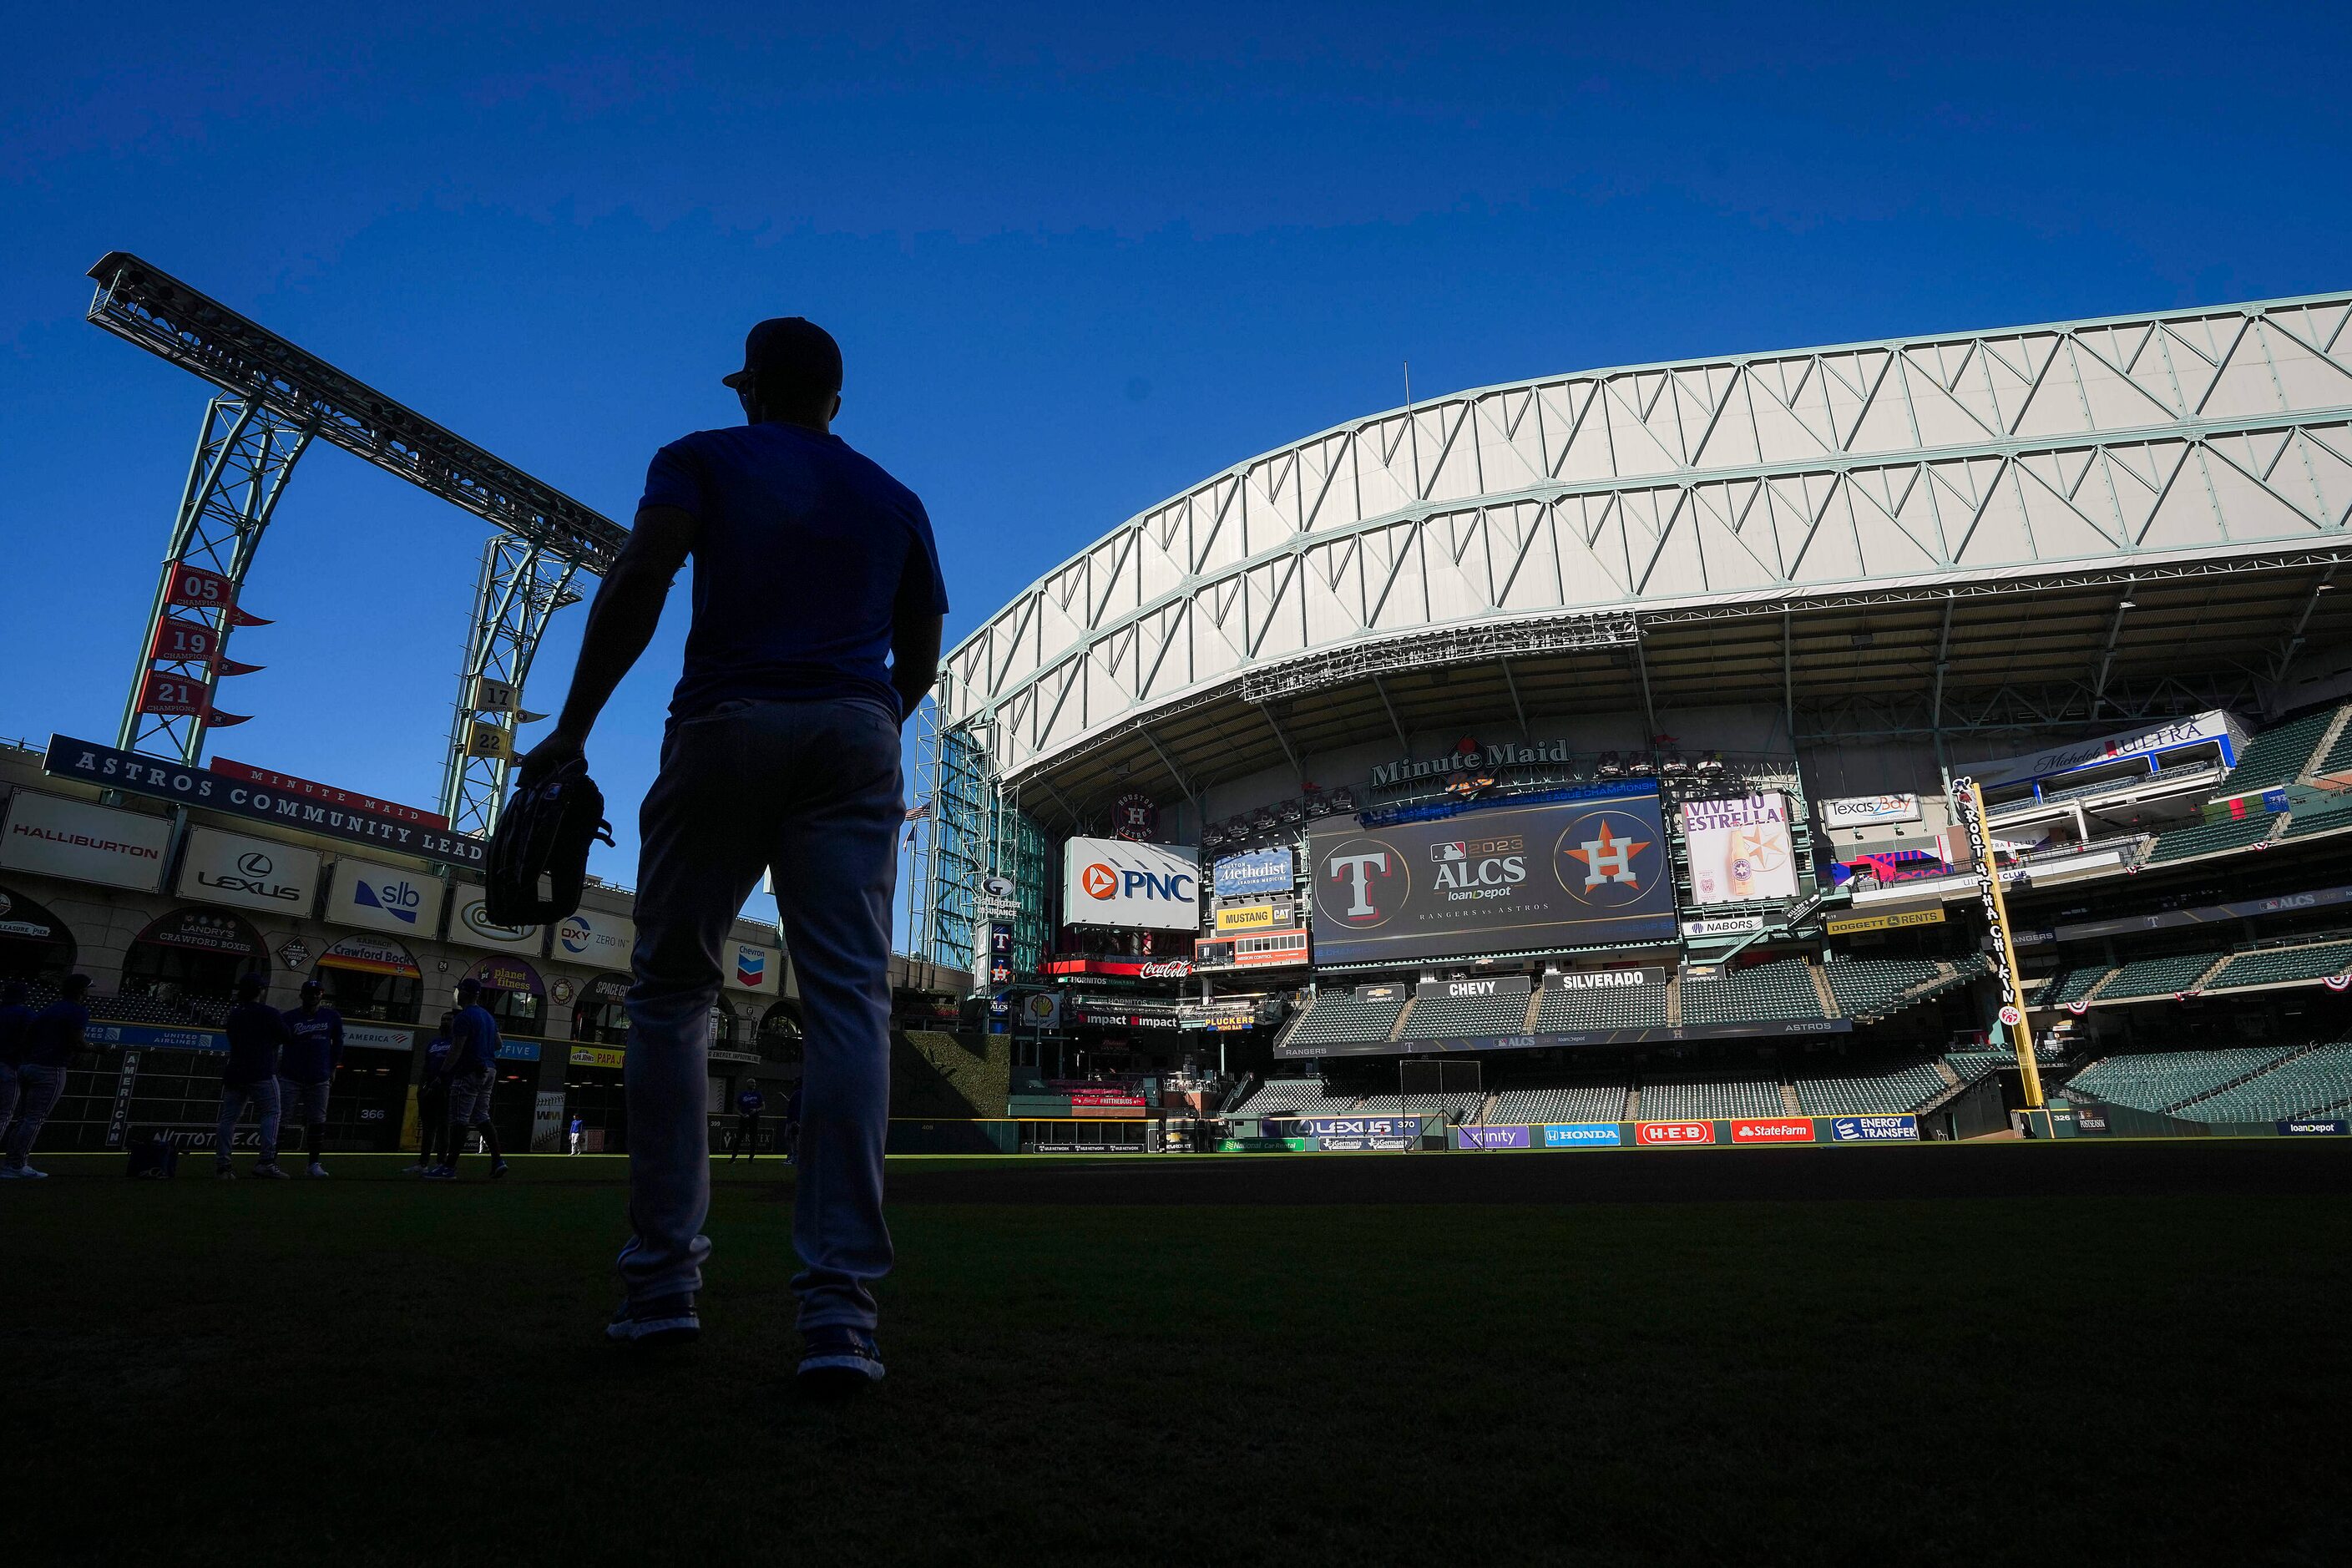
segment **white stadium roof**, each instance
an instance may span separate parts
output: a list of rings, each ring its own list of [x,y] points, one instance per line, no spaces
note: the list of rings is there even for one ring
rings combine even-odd
[[[2262,671],[2336,626],[2319,594],[2352,545],[2352,293],[1598,371],[1482,389],[1367,417],[1243,463],[1127,521],[1029,587],[947,658],[940,722],[974,732],[1009,781],[1045,776],[1081,794],[1139,762],[1184,788],[1371,733],[1458,722],[1472,709],[1505,717],[1731,700],[1873,702],[1891,732],[1969,728],[1969,700],[2058,722],[2213,702],[2212,681],[2179,689],[2184,637],[2200,668]]]

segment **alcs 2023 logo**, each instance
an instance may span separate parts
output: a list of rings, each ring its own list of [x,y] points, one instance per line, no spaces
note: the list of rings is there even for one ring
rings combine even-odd
[[[1578,904],[1606,910],[1633,905],[1654,896],[1666,872],[1664,850],[1655,829],[1634,813],[1604,807],[1580,812],[1566,825],[1550,848],[1549,868],[1554,885]],[[1321,857],[1316,889],[1318,915],[1347,930],[1371,930],[1385,923],[1412,900],[1413,872],[1405,852],[1390,840],[1366,835],[1343,840]],[[1438,841],[1428,846],[1433,895],[1439,902],[1459,904],[1507,900],[1537,879],[1526,840],[1517,833]]]

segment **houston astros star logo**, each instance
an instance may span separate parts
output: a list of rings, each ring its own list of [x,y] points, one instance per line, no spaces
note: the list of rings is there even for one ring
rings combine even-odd
[[[1605,818],[1599,823],[1597,837],[1565,849],[1566,855],[1583,863],[1587,873],[1582,885],[1586,891],[1610,882],[1638,888],[1641,882],[1633,866],[1633,858],[1649,846],[1647,841],[1612,836],[1609,823]]]

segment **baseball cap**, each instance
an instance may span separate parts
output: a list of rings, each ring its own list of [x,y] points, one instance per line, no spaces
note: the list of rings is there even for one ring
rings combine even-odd
[[[320,982],[314,979],[303,981],[299,988],[299,993],[305,995],[317,994],[322,993],[322,987]]]
[[[801,316],[762,320],[749,331],[745,342],[743,368],[721,379],[724,385],[738,389],[754,376],[766,383],[771,392],[835,393],[842,387],[842,357],[837,342],[826,331]]]

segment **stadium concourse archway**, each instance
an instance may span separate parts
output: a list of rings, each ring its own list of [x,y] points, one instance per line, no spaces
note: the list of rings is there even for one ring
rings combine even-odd
[[[592,1152],[618,1152],[626,1148],[626,1120],[624,1070],[628,1023],[624,1002],[631,982],[627,975],[604,973],[580,983],[573,1006],[571,1045],[559,1047],[567,1051],[564,1077],[566,1121],[575,1114],[583,1121],[586,1149]]]
[[[12,889],[0,888],[0,979],[21,980],[32,984],[54,984],[72,972],[79,949],[67,924],[40,903]]]
[[[409,950],[394,940],[373,936],[349,936],[339,941],[317,960],[312,975],[321,985],[325,1001],[348,1019],[400,1024],[415,1024],[419,1020],[423,991],[422,970]]]
[[[546,985],[534,965],[520,957],[502,956],[483,957],[468,969],[465,976],[482,986],[481,1004],[498,1020],[501,1034],[538,1038],[547,1034]]]
[[[215,1022],[233,998],[237,979],[246,973],[268,973],[268,957],[258,934],[249,923],[236,914],[214,909],[183,907],[152,920],[131,942],[124,957],[121,990],[123,995],[148,997],[167,1007],[187,1010],[191,1021]]]

